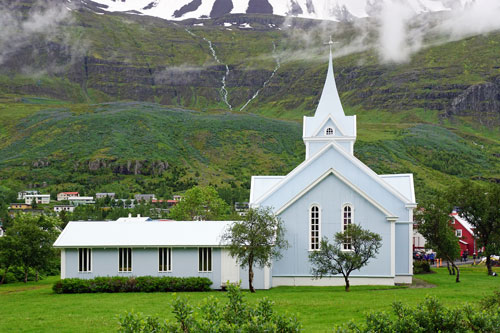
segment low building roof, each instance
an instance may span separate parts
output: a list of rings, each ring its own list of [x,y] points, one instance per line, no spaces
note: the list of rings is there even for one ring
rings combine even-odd
[[[61,192],[58,194],[79,194],[79,192]]]
[[[69,222],[54,244],[54,247],[65,248],[88,247],[134,247],[185,246],[189,247],[206,246],[221,246],[221,237],[224,232],[233,221],[173,221],[169,222],[161,221],[134,221],[125,221],[127,222],[113,221],[73,222]]]

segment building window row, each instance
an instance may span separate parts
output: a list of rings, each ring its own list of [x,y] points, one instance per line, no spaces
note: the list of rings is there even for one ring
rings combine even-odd
[[[132,263],[133,253],[132,248],[118,248],[118,272],[132,272]],[[78,272],[92,272],[92,248],[78,248]],[[158,248],[158,272],[172,272],[172,248]],[[199,272],[212,272],[212,248],[199,248],[198,251],[199,254],[198,259],[198,268]]]
[[[317,204],[310,207],[309,222],[309,250],[315,251],[320,249],[320,238],[321,237],[320,230],[321,223],[320,214],[320,208]],[[353,207],[349,204],[345,204],[342,209],[342,232],[346,232],[351,224],[353,223]],[[342,245],[342,249],[347,251],[352,250],[352,241],[350,237],[345,237],[344,242]]]

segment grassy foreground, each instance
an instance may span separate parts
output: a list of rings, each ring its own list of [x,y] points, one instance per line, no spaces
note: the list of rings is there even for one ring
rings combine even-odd
[[[276,304],[277,311],[295,313],[303,325],[306,332],[330,331],[333,326],[349,320],[362,321],[366,312],[381,310],[388,310],[392,302],[399,301],[409,304],[419,303],[428,295],[437,296],[445,305],[458,306],[467,302],[475,303],[484,296],[491,294],[493,290],[500,290],[500,277],[487,277],[484,267],[463,267],[462,272],[462,283],[455,283],[453,278],[448,275],[446,269],[438,269],[436,274],[421,275],[417,277],[427,283],[427,288],[353,286],[350,293],[343,292],[343,287],[281,287],[266,291],[259,291],[254,295],[244,293],[251,302],[263,297],[270,297]],[[40,282],[22,283],[0,286],[0,332],[34,331],[39,332],[113,332],[118,328],[117,315],[132,310],[167,318],[171,317],[170,306],[174,294],[154,293],[105,294],[59,295],[52,293],[51,286],[58,277],[52,277]],[[208,293],[186,293],[181,295],[197,302],[210,295],[217,297],[225,297],[223,292],[212,292]],[[428,284],[436,285],[430,289]],[[500,269],[496,267],[496,272],[500,273]]]

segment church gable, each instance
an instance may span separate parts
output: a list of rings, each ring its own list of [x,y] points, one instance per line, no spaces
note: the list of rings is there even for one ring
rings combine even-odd
[[[275,210],[279,210],[295,197],[305,190],[318,179],[319,176],[323,175],[330,169],[334,170],[336,174],[345,179],[345,182],[350,183],[364,193],[370,198],[374,199],[392,215],[401,216],[406,216],[407,214],[404,204],[408,203],[406,198],[389,186],[370,169],[360,161],[354,157],[349,155],[337,144],[332,142],[326,146],[313,157],[300,165],[289,174],[276,186],[269,192],[254,203],[256,205],[274,207]]]
[[[331,138],[344,136],[344,132],[343,131],[334,121],[332,117],[329,117],[316,132],[314,136],[319,137]]]

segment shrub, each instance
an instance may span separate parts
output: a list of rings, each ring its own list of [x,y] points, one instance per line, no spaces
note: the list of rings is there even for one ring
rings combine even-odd
[[[402,305],[399,301],[392,304],[393,316],[383,312],[379,312],[368,314],[364,325],[358,325],[351,322],[345,325],[336,327],[333,332],[341,333],[354,332],[359,333],[364,332],[368,333],[399,332],[443,332],[500,332],[500,309],[496,306],[487,310],[482,311],[467,305],[460,308],[455,308],[451,309],[444,306],[435,297],[427,297],[423,303],[413,308]]]
[[[172,312],[175,318],[173,322],[162,320],[156,317],[146,316],[142,314],[129,312],[119,318],[120,325],[119,332],[141,332],[145,333],[160,332],[242,332],[301,332],[301,326],[295,317],[275,313],[273,309],[274,303],[265,297],[255,306],[247,305],[239,286],[228,284],[228,303],[223,303],[213,296],[205,299],[197,310],[184,298],[177,297],[172,304]]]
[[[5,279],[4,283],[24,282],[25,275],[24,270],[22,267],[18,266],[13,266],[15,267],[10,267],[5,277]],[[36,270],[32,268],[28,268],[28,281],[35,281],[36,279]],[[0,281],[3,276],[5,271],[6,270],[2,269],[0,271]],[[41,273],[39,273],[39,280],[40,280],[44,279],[45,275]]]
[[[413,273],[415,274],[419,274],[430,273],[431,271],[430,265],[429,262],[425,261],[415,261],[413,264]]]
[[[127,292],[165,292],[188,291],[209,291],[212,283],[210,279],[198,277],[188,277],[184,278],[178,277],[160,277],[145,276],[141,277],[99,277],[92,279],[86,279],[70,278],[57,281],[53,286],[53,291],[58,294],[67,293],[91,293],[104,292],[108,293]]]

